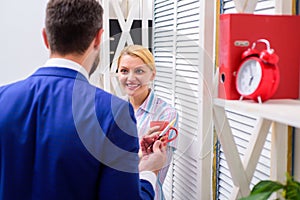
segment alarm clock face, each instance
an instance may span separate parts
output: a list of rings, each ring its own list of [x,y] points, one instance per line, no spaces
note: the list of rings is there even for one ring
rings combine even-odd
[[[261,65],[258,59],[253,58],[247,60],[243,63],[241,65],[238,71],[237,76],[237,82],[236,80],[237,88],[238,92],[242,95],[249,95],[253,93],[257,89],[262,78],[262,72]]]

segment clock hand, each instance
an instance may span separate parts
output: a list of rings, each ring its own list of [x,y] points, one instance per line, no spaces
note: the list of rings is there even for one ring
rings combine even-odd
[[[254,77],[252,75],[249,82],[249,86],[251,86],[252,82]]]
[[[251,65],[249,69],[250,71],[250,76],[253,77],[252,67]]]

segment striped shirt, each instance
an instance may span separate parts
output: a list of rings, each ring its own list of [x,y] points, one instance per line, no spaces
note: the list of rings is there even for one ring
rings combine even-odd
[[[171,122],[176,117],[176,121],[173,127],[177,128],[178,120],[178,116],[177,111],[173,107],[163,100],[155,95],[153,91],[151,90],[149,95],[143,103],[136,112],[135,115],[137,122],[137,126],[139,137],[140,138],[145,135],[150,127],[150,121],[167,121]],[[167,162],[166,166],[159,171],[156,185],[155,194],[155,200],[161,200],[165,199],[163,194],[162,185],[167,174],[168,169],[172,158],[173,153],[173,149],[176,149],[177,139],[176,139],[170,143],[167,152]],[[172,134],[173,130],[172,132],[169,134]]]

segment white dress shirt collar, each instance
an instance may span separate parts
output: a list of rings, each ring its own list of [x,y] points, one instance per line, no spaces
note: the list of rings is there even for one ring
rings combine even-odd
[[[71,69],[79,72],[84,75],[87,79],[88,80],[89,80],[89,76],[88,73],[82,66],[75,62],[67,59],[59,58],[52,58],[48,59],[46,63],[45,63],[43,67],[59,67]]]

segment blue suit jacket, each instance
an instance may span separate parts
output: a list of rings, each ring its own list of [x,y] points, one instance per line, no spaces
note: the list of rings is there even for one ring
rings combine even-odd
[[[26,79],[0,88],[0,199],[11,200],[25,199],[48,200],[56,200],[123,199],[127,200],[142,199],[152,199],[155,195],[151,184],[147,181],[139,179],[138,166],[139,159],[137,153],[139,147],[134,112],[130,104],[104,91],[89,84],[83,75],[71,69],[52,67],[46,67],[38,70],[32,75]]]

